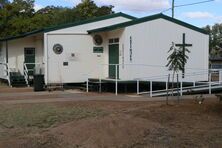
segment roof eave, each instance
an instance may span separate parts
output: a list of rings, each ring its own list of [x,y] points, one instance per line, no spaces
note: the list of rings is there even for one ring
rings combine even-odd
[[[118,17],[123,17],[133,20],[137,19],[137,18],[121,12],[113,14],[103,16],[90,19],[83,21],[76,22],[68,24],[58,25],[60,26],[51,27],[47,28],[34,31],[25,33],[17,36],[5,37],[7,38],[0,39],[0,42],[12,40],[26,37],[40,33],[45,33],[57,30],[64,29],[71,27],[77,26],[89,23],[91,23],[104,20],[113,18]]]
[[[203,34],[209,35],[209,33],[208,33],[204,30],[200,28],[195,26],[182,21],[178,20],[174,18],[172,18],[161,13],[159,14],[158,14],[142,18],[134,20],[127,22],[114,25],[106,27],[90,30],[88,32],[89,34],[94,33],[109,31],[110,31],[126,27],[142,23],[158,19],[164,19],[177,24],[193,30],[199,32]]]

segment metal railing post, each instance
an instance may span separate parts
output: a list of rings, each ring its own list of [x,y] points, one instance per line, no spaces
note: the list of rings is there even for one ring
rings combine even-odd
[[[153,93],[152,95],[153,91],[152,93],[153,89],[152,86],[153,88],[153,83],[154,82],[150,81],[150,97],[153,97]]]
[[[89,79],[87,77],[86,86],[86,91],[88,94],[89,90]]]
[[[193,85],[193,87],[196,87],[196,82],[194,80]]]
[[[117,97],[118,93],[118,72],[117,63],[115,66],[115,72],[116,76],[114,77],[116,77],[115,86],[115,93]]]
[[[137,95],[139,95],[140,91],[140,83],[138,79],[137,81]]]
[[[211,85],[211,75],[212,75],[210,71],[209,76],[209,94],[212,94]]]
[[[219,84],[221,84],[222,82],[222,70],[219,70]]]
[[[5,65],[6,66],[6,70],[8,82],[9,86],[12,87],[10,77],[11,77],[10,74],[10,70],[7,62]]]
[[[101,79],[102,75],[101,77],[102,73],[102,66],[101,64],[99,70],[100,68],[99,72],[100,70],[99,74],[100,72],[99,77],[99,93],[103,92],[102,91],[102,77]]]
[[[181,78],[180,91],[180,95],[183,96],[183,82]]]

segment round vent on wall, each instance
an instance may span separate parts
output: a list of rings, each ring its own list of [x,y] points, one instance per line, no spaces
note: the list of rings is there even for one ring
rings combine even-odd
[[[96,45],[101,45],[103,43],[103,39],[101,35],[95,35],[93,39],[94,39],[95,46]]]
[[[53,51],[57,54],[61,54],[63,51],[63,46],[60,44],[55,44],[53,47]]]

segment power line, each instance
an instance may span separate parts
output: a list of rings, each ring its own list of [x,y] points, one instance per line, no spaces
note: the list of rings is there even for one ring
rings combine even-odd
[[[205,3],[211,2],[216,0],[205,0],[207,1],[202,1],[188,4],[177,5],[175,6],[174,7],[175,8],[189,6],[200,4]],[[174,8],[172,8],[173,7],[170,8],[169,8],[161,12],[162,13],[166,12]]]

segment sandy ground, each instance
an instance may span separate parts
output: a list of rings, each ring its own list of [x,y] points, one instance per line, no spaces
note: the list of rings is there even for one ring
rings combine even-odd
[[[222,147],[222,105],[212,96],[208,96],[204,103],[200,105],[192,99],[193,96],[184,97],[179,104],[173,99],[170,100],[170,105],[165,105],[164,98],[157,98],[156,100],[146,97],[137,97],[134,95],[125,95],[115,96],[112,94],[95,94],[93,93],[87,94],[76,91],[60,92],[54,92],[48,95],[48,92],[38,93],[28,92],[24,93],[0,93],[0,105],[11,106],[14,108],[21,108],[31,107],[35,104],[53,105],[59,109],[63,107],[72,108],[76,107],[98,109],[107,113],[103,116],[100,116],[71,120],[64,122],[57,123],[50,127],[46,128],[27,127],[23,128],[19,127],[13,127],[7,128],[0,125],[0,148],[80,148],[125,148],[129,148],[158,147],[156,148],[169,147],[177,148],[180,147],[201,147],[218,148]]]

